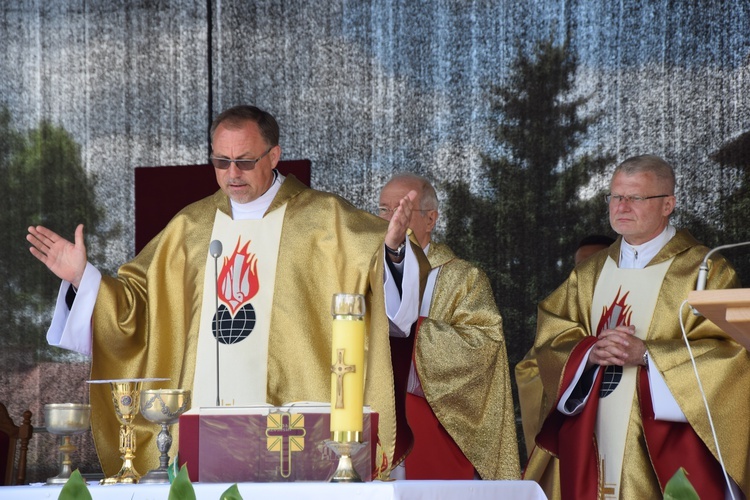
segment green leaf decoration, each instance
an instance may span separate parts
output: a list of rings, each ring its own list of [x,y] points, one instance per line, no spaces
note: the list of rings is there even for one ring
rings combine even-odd
[[[178,464],[178,456],[175,456],[175,458],[171,464],[169,465],[167,469],[169,482],[172,484],[179,471]],[[185,466],[187,465],[186,463]]]
[[[188,476],[188,473],[185,465],[183,465],[171,485],[169,493],[168,500],[196,500],[195,492],[192,484]]]
[[[220,498],[222,500],[243,500],[238,488],[237,484],[234,484],[223,493]]]
[[[64,485],[58,498],[60,500],[91,500],[92,498],[87,486],[78,469],[76,469],[71,475]]]
[[[687,474],[684,468],[680,467],[668,482],[664,491],[664,500],[699,500],[699,496],[688,479]]]

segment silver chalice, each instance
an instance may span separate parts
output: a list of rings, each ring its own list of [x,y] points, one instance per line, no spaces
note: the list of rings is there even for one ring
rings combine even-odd
[[[57,476],[48,478],[45,484],[54,485],[66,483],[73,471],[71,455],[77,448],[71,442],[71,435],[85,433],[90,427],[91,408],[89,404],[81,404],[66,403],[62,404],[48,404],[44,406],[45,425],[49,433],[61,436],[59,450],[62,456],[61,470]]]
[[[141,478],[140,483],[169,483],[168,471],[169,453],[172,443],[172,437],[169,431],[169,425],[176,423],[181,415],[190,408],[191,400],[191,391],[179,389],[154,389],[152,390],[142,390],[140,399],[141,413],[147,420],[161,425],[161,430],[157,437],[157,447],[161,454],[159,460],[159,467],[149,472]]]

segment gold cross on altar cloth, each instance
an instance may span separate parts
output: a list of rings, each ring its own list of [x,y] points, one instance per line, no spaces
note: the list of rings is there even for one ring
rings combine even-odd
[[[291,475],[292,467],[292,452],[304,450],[304,437],[306,433],[304,426],[304,415],[300,414],[291,414],[287,412],[282,412],[278,413],[270,413],[267,418],[267,428],[266,432],[267,440],[267,449],[270,453],[278,451],[280,455],[280,463],[279,472],[282,477],[287,478]]]
[[[346,365],[344,362],[344,357],[345,349],[337,349],[337,362],[331,366],[331,371],[337,376],[336,391],[336,401],[335,408],[344,408],[343,385],[343,377],[348,373],[353,373],[357,370],[355,365]]]

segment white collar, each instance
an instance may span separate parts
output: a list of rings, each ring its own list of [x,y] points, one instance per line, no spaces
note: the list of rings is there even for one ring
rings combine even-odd
[[[261,219],[267,210],[280,188],[286,177],[282,175],[276,170],[274,170],[274,179],[270,187],[265,193],[255,200],[243,204],[237,203],[230,199],[231,204],[232,216],[234,220],[246,220],[250,219],[255,220]]]
[[[671,225],[667,225],[663,231],[657,236],[651,240],[640,245],[629,245],[623,237],[621,245],[619,267],[626,269],[643,269],[652,259],[672,238],[676,233],[675,227]]]

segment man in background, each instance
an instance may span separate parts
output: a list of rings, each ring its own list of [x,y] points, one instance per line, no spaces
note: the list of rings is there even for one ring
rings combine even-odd
[[[534,346],[545,395],[544,422],[524,476],[539,481],[549,498],[659,498],[674,473],[682,466],[701,498],[724,498],[730,488],[740,487],[746,497],[750,483],[748,472],[748,426],[736,424],[738,416],[750,413],[750,354],[705,317],[693,315],[683,302],[695,287],[699,266],[708,251],[685,230],[678,230],[668,221],[675,207],[675,174],[671,165],[657,156],[644,155],[627,159],[615,169],[607,198],[611,228],[621,236],[608,250],[594,255],[575,268],[566,282],[539,304],[537,334]],[[732,288],[739,285],[735,270],[718,255],[710,261],[706,289]],[[693,365],[682,334],[680,316],[700,374],[729,479],[726,485],[707,415],[693,371]]]
[[[576,266],[581,262],[592,255],[599,251],[609,247],[615,240],[610,236],[598,234],[593,234],[585,237],[580,240],[574,256],[574,261]]]
[[[395,380],[396,384],[407,383],[406,416],[414,438],[414,446],[404,463],[406,479],[470,479],[478,476],[484,479],[516,479],[520,476],[512,397],[501,317],[497,309],[489,281],[482,270],[455,256],[448,246],[430,240],[439,214],[437,194],[429,181],[421,176],[406,173],[394,176],[381,190],[378,210],[381,217],[391,221],[402,198],[411,191],[417,192],[409,224],[414,236],[424,250],[432,269],[422,299],[419,321],[413,330],[413,351],[408,351],[411,362],[403,380]]]

